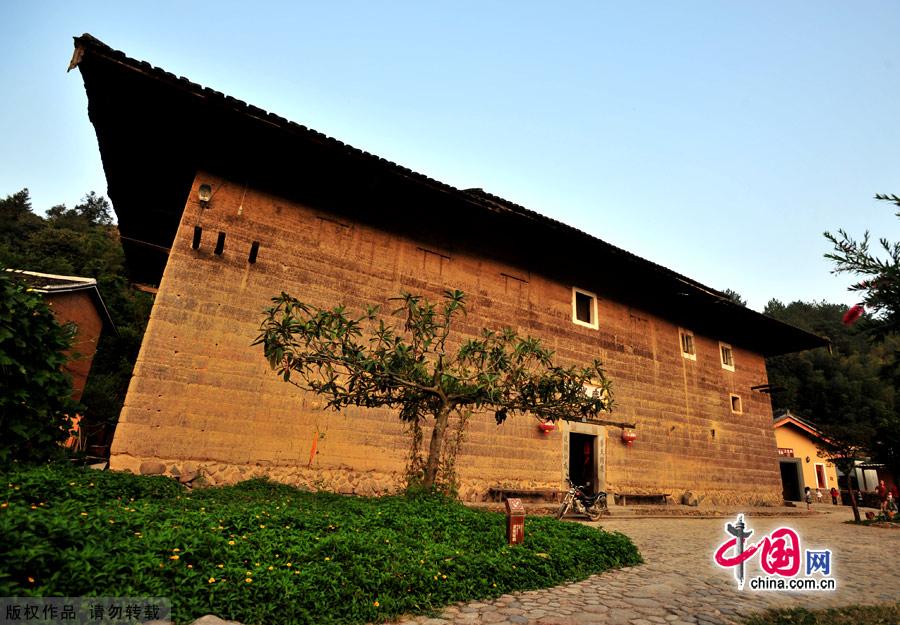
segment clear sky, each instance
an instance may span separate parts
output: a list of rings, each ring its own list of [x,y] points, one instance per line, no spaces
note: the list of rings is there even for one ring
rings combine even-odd
[[[105,193],[106,185],[79,72],[65,73],[75,35],[88,32],[117,49],[460,188],[479,187],[562,221],[716,288],[737,290],[758,310],[771,298],[855,302],[845,288],[852,278],[831,275],[823,231],[842,227],[859,236],[865,230],[896,240],[900,233],[891,205],[871,199],[876,192],[900,194],[900,11],[899,2],[583,2],[208,2],[0,2],[0,197],[28,186],[38,211],[62,202],[71,206],[90,189]]]

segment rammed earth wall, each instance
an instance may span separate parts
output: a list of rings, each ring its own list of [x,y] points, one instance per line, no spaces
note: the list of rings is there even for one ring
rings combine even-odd
[[[447,242],[433,231],[398,235],[201,172],[195,179],[162,280],[112,448],[111,468],[139,471],[142,461],[160,461],[171,471],[202,470],[212,483],[229,483],[261,473],[289,483],[369,495],[388,492],[401,486],[409,439],[395,413],[387,410],[349,409],[341,413],[323,412],[321,400],[279,380],[267,367],[260,348],[251,346],[269,298],[283,290],[318,306],[344,303],[357,310],[370,303],[386,303],[402,289],[437,299],[445,288],[460,288],[469,296],[469,312],[459,329],[472,336],[482,327],[510,326],[543,339],[564,363],[586,363],[599,356],[614,383],[615,420],[636,423],[637,440],[630,448],[622,443],[619,428],[605,427],[605,487],[614,492],[667,492],[677,498],[689,490],[713,503],[780,502],[781,490],[768,396],[749,390],[767,381],[763,357],[734,345],[735,372],[721,368],[717,338],[695,335],[696,361],[682,358],[677,325],[603,296],[603,275],[615,267],[598,267],[595,284],[565,284],[542,275],[538,252],[529,266],[514,266],[492,256],[488,233],[474,243]],[[561,488],[565,473],[564,432],[540,433],[533,418],[511,418],[499,428],[487,414],[474,416],[458,462],[463,499],[481,500],[489,487]],[[572,286],[598,293],[599,330],[575,325],[572,321]],[[196,199],[200,183],[213,185],[210,207],[202,210]],[[190,248],[195,225],[204,228],[200,250]],[[222,256],[214,255],[217,232],[227,233]],[[260,241],[257,263],[247,263],[252,241]],[[742,414],[732,412],[731,393],[741,396]],[[314,439],[318,452],[309,464]]]

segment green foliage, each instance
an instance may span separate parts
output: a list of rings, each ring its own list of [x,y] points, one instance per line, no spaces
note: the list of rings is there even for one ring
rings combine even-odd
[[[900,349],[900,337],[887,337],[881,343],[871,343],[864,325],[848,327],[840,322],[847,307],[835,304],[795,302],[787,305],[772,299],[765,309],[765,314],[828,338],[832,341],[832,350],[820,349],[775,357],[767,360],[769,382],[785,389],[772,395],[774,409],[786,409],[813,422],[833,443],[824,446],[829,453],[847,461],[870,454],[898,468],[900,420],[896,410],[896,386],[883,374],[893,366],[895,350]]]
[[[461,341],[451,339],[451,326],[466,311],[465,295],[460,291],[447,291],[441,306],[405,292],[397,299],[401,306],[392,312],[404,320],[399,327],[386,324],[377,307],[371,307],[359,317],[349,316],[342,305],[332,309],[319,308],[282,293],[265,312],[260,335],[254,344],[260,344],[271,367],[286,381],[325,397],[329,407],[338,410],[347,406],[398,408],[400,418],[411,425],[413,437],[413,470],[415,474],[420,425],[431,416],[435,421],[422,475],[422,484],[427,488],[435,485],[451,414],[458,416],[457,432],[461,435],[471,411],[492,410],[499,425],[510,415],[529,413],[543,420],[594,418],[599,412],[612,410],[610,385],[598,360],[588,367],[563,367],[553,363],[553,352],[544,347],[538,339],[520,336],[509,327],[498,331],[483,329],[478,338]],[[444,464],[452,468],[453,444]],[[598,389],[591,395],[585,393],[587,383]]]
[[[7,465],[12,461],[34,462],[58,455],[60,448],[58,444],[67,437],[70,424],[69,415],[75,413],[77,407],[71,399],[72,391],[71,381],[61,369],[67,360],[63,352],[70,347],[73,336],[72,329],[60,326],[42,298],[0,266],[0,465]]]
[[[900,604],[892,605],[852,606],[814,610],[809,610],[802,608],[787,608],[773,609],[747,619],[745,625],[894,625],[900,621]]]
[[[723,294],[730,300],[736,304],[745,307],[747,306],[747,301],[736,291],[729,288],[723,291]]]
[[[51,466],[11,472],[0,509],[0,558],[5,564],[0,571],[0,596],[164,596],[172,598],[176,620],[183,624],[209,612],[246,623],[362,623],[385,620],[406,613],[428,613],[453,602],[489,598],[513,591],[547,587],[642,561],[628,537],[546,517],[527,517],[524,545],[506,546],[505,520],[502,514],[471,510],[451,500],[431,495],[371,499],[307,492],[259,480],[188,493],[169,479]]]
[[[104,331],[81,400],[85,408],[82,429],[106,429],[117,421],[152,304],[152,296],[135,291],[127,281],[124,252],[106,199],[91,192],[75,207],[56,206],[48,210],[46,220],[33,213],[27,189],[0,200],[0,264],[16,269],[94,278],[118,332]]]
[[[886,257],[877,256],[870,251],[870,233],[866,231],[861,240],[856,240],[841,228],[836,236],[827,231],[823,235],[834,245],[834,251],[824,256],[835,263],[834,273],[849,273],[864,277],[862,281],[850,286],[849,290],[859,292],[862,297],[862,302],[873,314],[876,321],[872,328],[878,335],[883,336],[900,332],[900,241],[892,243],[885,238],[879,238],[879,244]],[[875,195],[876,199],[887,201],[900,207],[900,197],[893,195]]]

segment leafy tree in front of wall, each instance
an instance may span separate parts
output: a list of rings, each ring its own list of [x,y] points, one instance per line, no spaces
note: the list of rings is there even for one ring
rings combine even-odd
[[[0,269],[0,465],[8,465],[11,461],[39,462],[61,454],[59,443],[69,435],[70,415],[75,413],[78,407],[71,399],[72,392],[71,379],[61,370],[67,359],[64,353],[70,346],[73,336],[72,328],[60,326],[41,296],[31,290],[7,271]]]
[[[108,443],[122,406],[152,304],[152,296],[133,289],[127,277],[124,254],[109,204],[105,198],[90,191],[73,209],[60,205],[49,208],[44,219],[33,212],[27,188],[0,201],[0,264],[17,269],[94,278],[117,330],[102,334],[81,401],[86,410],[80,425],[90,444],[104,445]]]
[[[387,324],[375,306],[360,316],[350,316],[342,305],[329,310],[311,305],[283,293],[273,299],[273,305],[265,311],[260,334],[255,344],[261,344],[270,366],[287,382],[327,398],[327,406],[336,410],[349,406],[394,408],[410,427],[412,438],[408,473],[409,485],[452,491],[455,484],[454,461],[471,412],[492,411],[499,426],[511,415],[528,413],[544,421],[584,417],[593,419],[612,408],[610,385],[598,360],[585,367],[565,367],[554,363],[553,354],[536,338],[519,336],[513,329],[482,330],[477,338],[465,340],[451,335],[455,324],[466,311],[466,299],[461,291],[448,291],[440,305],[404,292],[397,300],[401,305],[394,313],[403,319],[402,324]],[[423,427],[432,426],[426,451],[422,449]]]

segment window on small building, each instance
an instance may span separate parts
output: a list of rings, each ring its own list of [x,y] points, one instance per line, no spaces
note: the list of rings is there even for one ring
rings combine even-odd
[[[723,368],[733,372],[735,369],[734,362],[733,348],[728,344],[719,342],[722,369]]]
[[[572,304],[572,319],[575,324],[597,329],[599,326],[597,316],[597,299],[595,294],[573,287]]]
[[[742,413],[742,405],[740,396],[733,394],[730,395],[731,408],[733,413],[740,414]]]
[[[685,358],[692,360],[696,360],[696,354],[694,342],[694,336],[692,332],[683,329],[679,329],[680,340],[682,356]]]

